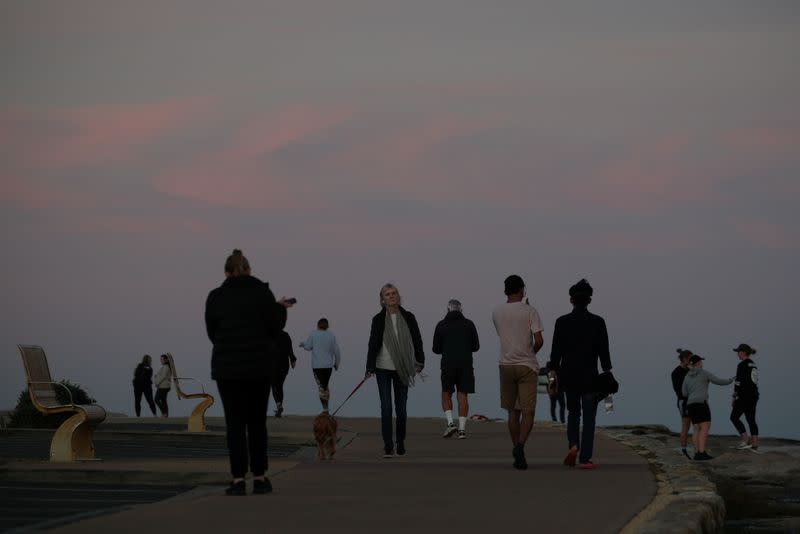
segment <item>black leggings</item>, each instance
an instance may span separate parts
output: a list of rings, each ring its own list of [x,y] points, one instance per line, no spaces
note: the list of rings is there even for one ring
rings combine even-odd
[[[155,398],[154,400],[156,405],[161,411],[162,415],[168,415],[168,411],[167,396],[170,390],[169,388],[157,388]]]
[[[270,391],[270,383],[268,379],[241,381],[216,380],[225,416],[227,441],[232,477],[243,479],[247,471],[248,457],[251,471],[254,476],[263,476],[267,468],[267,432],[266,425],[268,400]]]
[[[152,387],[153,386],[149,385],[144,387],[140,387],[134,386],[135,404],[135,411],[137,417],[141,415],[141,400],[143,393],[153,415],[156,415],[156,408],[153,397]]]
[[[759,430],[756,421],[756,409],[757,401],[746,401],[736,400],[734,402],[732,411],[730,417],[731,422],[732,422],[739,434],[744,434],[746,430],[744,425],[740,420],[741,416],[744,415],[750,429],[751,436],[759,436]]]
[[[283,386],[288,374],[288,369],[284,371],[283,370],[277,371],[274,377],[271,382],[271,389],[274,400],[277,404],[282,404],[284,397],[284,390]]]

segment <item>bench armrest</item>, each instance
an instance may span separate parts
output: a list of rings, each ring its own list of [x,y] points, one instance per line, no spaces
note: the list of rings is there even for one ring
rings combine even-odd
[[[173,379],[176,383],[176,387],[179,387],[178,381],[181,380],[187,380],[192,381],[196,383],[200,386],[201,391],[204,395],[206,393],[204,389],[203,384],[198,380],[194,378],[190,377],[173,377]]]
[[[70,389],[65,385],[59,382],[45,381],[33,381],[28,383],[28,385],[41,384],[45,384],[56,385],[61,387],[67,391],[69,402],[66,406],[75,406],[75,405]]]

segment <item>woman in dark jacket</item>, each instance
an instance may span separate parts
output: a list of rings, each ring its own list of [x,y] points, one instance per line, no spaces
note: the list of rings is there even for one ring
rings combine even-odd
[[[400,306],[401,298],[396,287],[391,284],[385,284],[379,292],[382,309],[372,320],[368,349],[366,372],[367,377],[376,374],[381,406],[381,415],[382,435],[384,442],[384,458],[394,457],[394,445],[392,433],[392,391],[394,391],[394,401],[396,424],[397,456],[406,455],[405,443],[407,414],[406,408],[408,389],[413,384],[415,375],[421,372],[424,366],[424,356],[421,333],[414,315]]]
[[[212,377],[217,383],[225,414],[227,439],[233,481],[226,491],[226,495],[244,495],[248,453],[253,480],[253,493],[267,493],[273,489],[265,475],[267,438],[266,427],[267,408],[271,375],[277,355],[277,340],[286,319],[286,309],[292,305],[284,299],[276,301],[268,285],[251,275],[249,263],[238,248],[227,259],[225,265],[225,280],[222,285],[209,293],[206,303],[205,320],[208,335],[213,345],[211,367]]]
[[[133,383],[135,402],[135,413],[138,418],[141,413],[141,399],[143,394],[153,415],[156,416],[156,407],[154,401],[152,387],[152,379],[153,371],[151,366],[152,362],[151,356],[146,354],[142,359],[135,369],[134,374]]]
[[[283,329],[278,336],[278,354],[275,363],[274,377],[271,381],[271,388],[273,397],[276,404],[275,417],[282,417],[283,409],[284,390],[283,386],[290,369],[295,367],[297,359],[293,351],[291,336]]]

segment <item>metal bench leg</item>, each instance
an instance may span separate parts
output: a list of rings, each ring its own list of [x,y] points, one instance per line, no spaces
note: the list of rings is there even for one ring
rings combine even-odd
[[[84,413],[76,413],[64,422],[56,431],[51,442],[50,453],[50,462],[71,462],[81,460],[95,460],[95,451],[92,438],[95,426],[88,423]]]
[[[194,409],[188,420],[188,432],[206,432],[206,427],[204,417],[206,411],[214,402],[213,396],[209,396],[200,402]]]

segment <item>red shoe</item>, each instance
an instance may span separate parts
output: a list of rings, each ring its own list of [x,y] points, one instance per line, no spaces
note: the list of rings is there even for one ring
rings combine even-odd
[[[586,461],[579,464],[579,469],[584,470],[593,470],[597,468],[597,465],[590,461]]]
[[[576,462],[578,451],[576,447],[572,447],[569,451],[563,462],[565,466],[574,467],[576,464]]]

